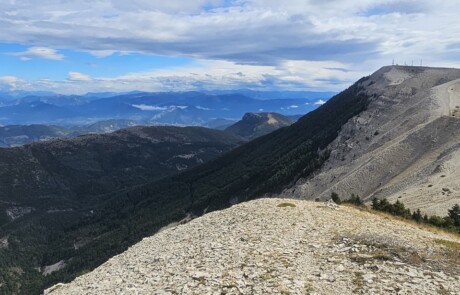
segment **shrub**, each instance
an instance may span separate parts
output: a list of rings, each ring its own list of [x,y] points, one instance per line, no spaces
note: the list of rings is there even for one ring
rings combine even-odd
[[[337,204],[341,204],[342,202],[340,198],[337,193],[333,192],[332,191],[331,196],[332,201],[333,201]]]

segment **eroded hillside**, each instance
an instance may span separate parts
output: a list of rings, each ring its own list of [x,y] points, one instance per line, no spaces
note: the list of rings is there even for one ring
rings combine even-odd
[[[344,125],[335,141],[328,148],[332,154],[320,171],[306,179],[299,181],[292,191],[295,196],[303,198],[328,198],[333,190],[345,199],[354,193],[369,200],[373,197],[395,199],[400,199],[414,209],[419,208],[430,214],[444,215],[453,204],[460,202],[460,187],[457,181],[460,171],[457,154],[459,150],[460,136],[460,70],[454,69],[407,67],[385,67],[371,75],[364,86],[364,90],[371,98],[368,108]]]

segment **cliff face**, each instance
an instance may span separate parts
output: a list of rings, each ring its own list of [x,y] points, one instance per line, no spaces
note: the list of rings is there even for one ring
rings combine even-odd
[[[276,294],[456,294],[460,286],[459,246],[460,239],[443,233],[432,232],[419,226],[345,206],[333,209],[314,202],[282,199],[261,199],[234,206],[229,209],[207,214],[186,224],[166,229],[151,237],[146,238],[123,253],[114,257],[93,271],[78,278],[69,284],[58,284],[47,290],[46,294]]]
[[[460,175],[459,149],[460,133],[460,70],[456,69],[409,67],[394,66],[381,69],[369,77],[363,85],[363,91],[371,98],[367,109],[347,122],[342,128],[337,138],[328,147],[332,154],[320,170],[308,178],[299,181],[290,192],[296,197],[313,199],[319,197],[325,199],[330,197],[331,192],[337,192],[342,199],[347,198],[353,193],[369,200],[375,197],[381,198],[386,197],[393,201],[399,199],[413,209],[419,208],[430,214],[445,215],[448,208],[460,201],[460,187],[457,180]]]

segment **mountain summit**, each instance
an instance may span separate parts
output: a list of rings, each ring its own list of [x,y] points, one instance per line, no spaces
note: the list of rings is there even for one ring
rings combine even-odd
[[[368,199],[386,197],[393,201],[398,199],[413,209],[419,208],[430,214],[445,215],[447,209],[460,201],[460,187],[458,180],[460,173],[460,80],[460,70],[456,69],[399,66],[383,67],[362,83],[363,91],[369,99],[369,104],[366,110],[350,119],[341,129],[335,140],[328,145],[327,149],[331,151],[330,156],[321,169],[308,177],[299,181],[291,192],[299,198],[328,198],[332,191],[347,199],[352,193]]]

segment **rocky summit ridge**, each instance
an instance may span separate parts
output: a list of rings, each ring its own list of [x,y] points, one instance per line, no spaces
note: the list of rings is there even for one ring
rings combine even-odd
[[[447,209],[460,202],[460,187],[458,180],[460,173],[460,69],[401,66],[389,66],[382,68],[363,80],[361,84],[363,93],[369,98],[366,110],[356,115],[343,125],[337,137],[327,148],[330,152],[330,156],[320,169],[300,181],[288,191],[294,197],[312,199],[318,198],[327,199],[334,191],[342,198],[347,198],[352,194],[358,195],[369,202],[374,198],[386,198],[393,202],[399,200],[414,210],[419,209],[428,214],[446,215]]]
[[[66,294],[459,294],[460,284],[459,246],[460,238],[386,216],[346,206],[329,206],[316,202],[272,198],[242,203],[225,210],[209,213],[186,224],[168,228],[151,237],[146,238],[123,253],[112,258],[93,271],[77,278],[69,284],[58,284],[46,290],[45,294],[55,295]]]

